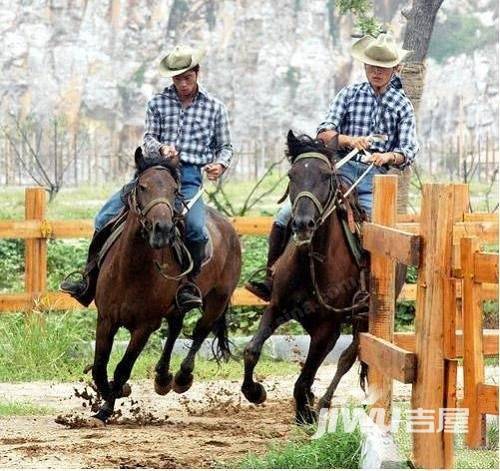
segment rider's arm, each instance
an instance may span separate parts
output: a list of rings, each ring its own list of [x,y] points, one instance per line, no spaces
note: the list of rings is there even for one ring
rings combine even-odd
[[[410,101],[408,100],[404,107],[398,126],[398,137],[397,144],[393,151],[397,155],[395,167],[402,169],[412,164],[419,149],[419,146],[416,133],[416,122],[413,108]]]
[[[348,87],[344,87],[335,97],[332,101],[325,119],[320,123],[317,129],[317,137],[325,142],[331,140],[336,134],[347,112],[349,89]],[[342,146],[341,140],[339,138],[339,145]]]
[[[215,121],[215,149],[216,159],[214,163],[218,163],[227,169],[230,165],[233,154],[233,147],[231,142],[231,138],[228,115],[225,106],[221,104],[219,112],[217,114]]]
[[[160,114],[156,108],[150,102],[147,106],[145,122],[145,132],[143,138],[143,145],[147,159],[148,158],[160,157],[160,150],[162,146],[161,142],[159,141],[161,132],[161,119]]]

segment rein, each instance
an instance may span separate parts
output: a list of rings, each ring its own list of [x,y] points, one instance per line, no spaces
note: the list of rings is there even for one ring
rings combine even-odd
[[[151,223],[146,218],[151,209],[158,205],[163,204],[167,206],[172,216],[175,241],[179,244],[180,248],[185,254],[188,260],[188,268],[184,271],[177,275],[170,275],[164,272],[165,265],[162,266],[158,261],[155,261],[155,265],[162,277],[169,280],[179,281],[192,271],[194,263],[190,253],[179,234],[176,224],[183,216],[175,211],[169,199],[164,197],[156,198],[150,201],[142,209],[137,200],[137,184],[132,190],[129,197],[129,205],[133,212],[138,216],[138,220],[142,228],[146,231],[152,230]],[[150,168],[151,169],[163,170],[170,171],[162,166],[158,165]]]
[[[309,245],[309,264],[311,280],[317,300],[323,308],[336,313],[343,313],[352,312],[354,315],[354,310],[363,307],[367,307],[370,295],[366,290],[366,275],[364,267],[361,269],[360,282],[360,289],[354,294],[351,306],[344,308],[337,308],[329,304],[325,299],[322,294],[318,284],[314,262],[316,258],[319,262],[324,262],[324,256],[313,251],[313,240],[316,233],[319,228],[337,208],[340,200],[345,205],[349,204],[345,198],[352,189],[351,187],[344,195],[338,188],[338,180],[335,172],[335,168],[326,156],[317,152],[307,152],[297,156],[293,162],[294,165],[298,160],[311,159],[317,159],[326,163],[331,171],[331,177],[329,180],[329,191],[326,204],[323,206],[316,196],[312,192],[306,191],[299,192],[292,204],[292,218],[294,214],[297,205],[300,198],[307,198],[311,200],[318,211],[320,216],[310,239],[299,243],[294,240],[297,246],[305,245]]]

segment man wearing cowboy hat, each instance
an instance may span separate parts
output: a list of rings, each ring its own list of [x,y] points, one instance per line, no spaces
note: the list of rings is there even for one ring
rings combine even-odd
[[[181,195],[184,200],[189,200],[197,195],[202,184],[202,170],[210,180],[217,180],[229,166],[232,158],[232,148],[227,111],[223,103],[212,96],[198,84],[199,64],[204,55],[204,50],[183,46],[177,46],[160,61],[160,72],[166,77],[172,78],[172,84],[151,98],[147,104],[143,145],[145,158],[180,158]],[[194,308],[202,306],[202,300],[194,281],[200,270],[205,253],[205,247],[208,239],[205,227],[205,211],[202,199],[198,197],[185,216],[185,227],[186,245],[193,260],[193,268],[187,279],[181,286],[177,295],[177,302],[181,312],[186,312]],[[109,199],[94,220],[97,232],[123,209],[122,191],[119,191]],[[79,300],[92,300],[94,293],[88,293],[90,272],[86,268],[83,280],[62,282],[61,288]],[[97,276],[94,269],[92,276]]]
[[[400,69],[400,64],[409,52],[397,46],[392,36],[388,34],[381,34],[376,38],[365,36],[352,45],[351,55],[363,63],[367,81],[344,87],[334,98],[324,121],[317,128],[317,138],[327,143],[337,136],[340,149],[345,153],[353,149],[358,149],[360,153],[341,167],[339,173],[350,186],[364,173],[370,163],[375,164],[357,186],[358,202],[369,218],[371,214],[373,183],[374,175],[386,173],[389,165],[403,170],[412,164],[418,151],[414,110],[410,101],[403,91],[401,82],[397,74]],[[286,242],[286,228],[291,218],[291,205],[288,199],[278,213],[270,234],[266,279],[262,282],[251,282],[246,286],[250,291],[263,299],[269,299],[272,285],[272,267],[281,254]],[[371,155],[360,161],[364,150],[369,151]],[[374,136],[384,136],[376,140]]]

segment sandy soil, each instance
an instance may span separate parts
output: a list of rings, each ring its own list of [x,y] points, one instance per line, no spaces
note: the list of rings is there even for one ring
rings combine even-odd
[[[104,428],[89,428],[80,426],[91,414],[90,407],[92,401],[81,397],[84,392],[93,392],[83,383],[63,383],[53,384],[45,382],[17,383],[0,383],[0,400],[27,402],[50,407],[56,411],[55,415],[22,417],[0,417],[0,467],[17,468],[78,468],[87,467],[110,468],[132,468],[139,467],[158,468],[234,466],[250,452],[264,452],[273,439],[286,439],[293,430],[293,405],[292,396],[294,377],[263,380],[268,393],[268,401],[260,406],[250,405],[239,392],[240,381],[195,382],[190,390],[182,395],[171,392],[166,396],[159,396],[154,393],[152,381],[131,381],[133,395],[116,403],[121,415]],[[353,399],[360,402],[365,397],[358,384],[358,364],[340,382],[334,404],[340,404]],[[323,392],[334,373],[334,365],[320,368],[314,388],[317,397]],[[410,386],[394,382],[394,398],[409,399],[411,391]]]

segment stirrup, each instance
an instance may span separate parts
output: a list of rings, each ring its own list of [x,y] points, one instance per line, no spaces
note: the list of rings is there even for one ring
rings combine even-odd
[[[198,286],[194,283],[190,281],[186,281],[178,287],[175,296],[175,302],[177,309],[181,312],[188,312],[193,309],[202,307],[202,295],[201,291]],[[179,302],[179,295],[181,292],[186,290],[191,290],[192,296],[199,299],[193,299],[192,303],[192,307],[187,306]],[[185,308],[189,307],[189,309]]]
[[[89,286],[89,277],[87,276],[86,275],[84,271],[78,270],[74,270],[76,271],[71,272],[67,275],[64,278],[59,285],[59,290],[66,293],[71,294],[73,294],[72,291],[67,290],[62,286],[66,283],[71,282],[70,278],[74,275],[76,274],[80,275],[81,279],[80,280],[76,280],[73,282],[78,282],[80,281],[85,283],[85,291],[88,290]]]

